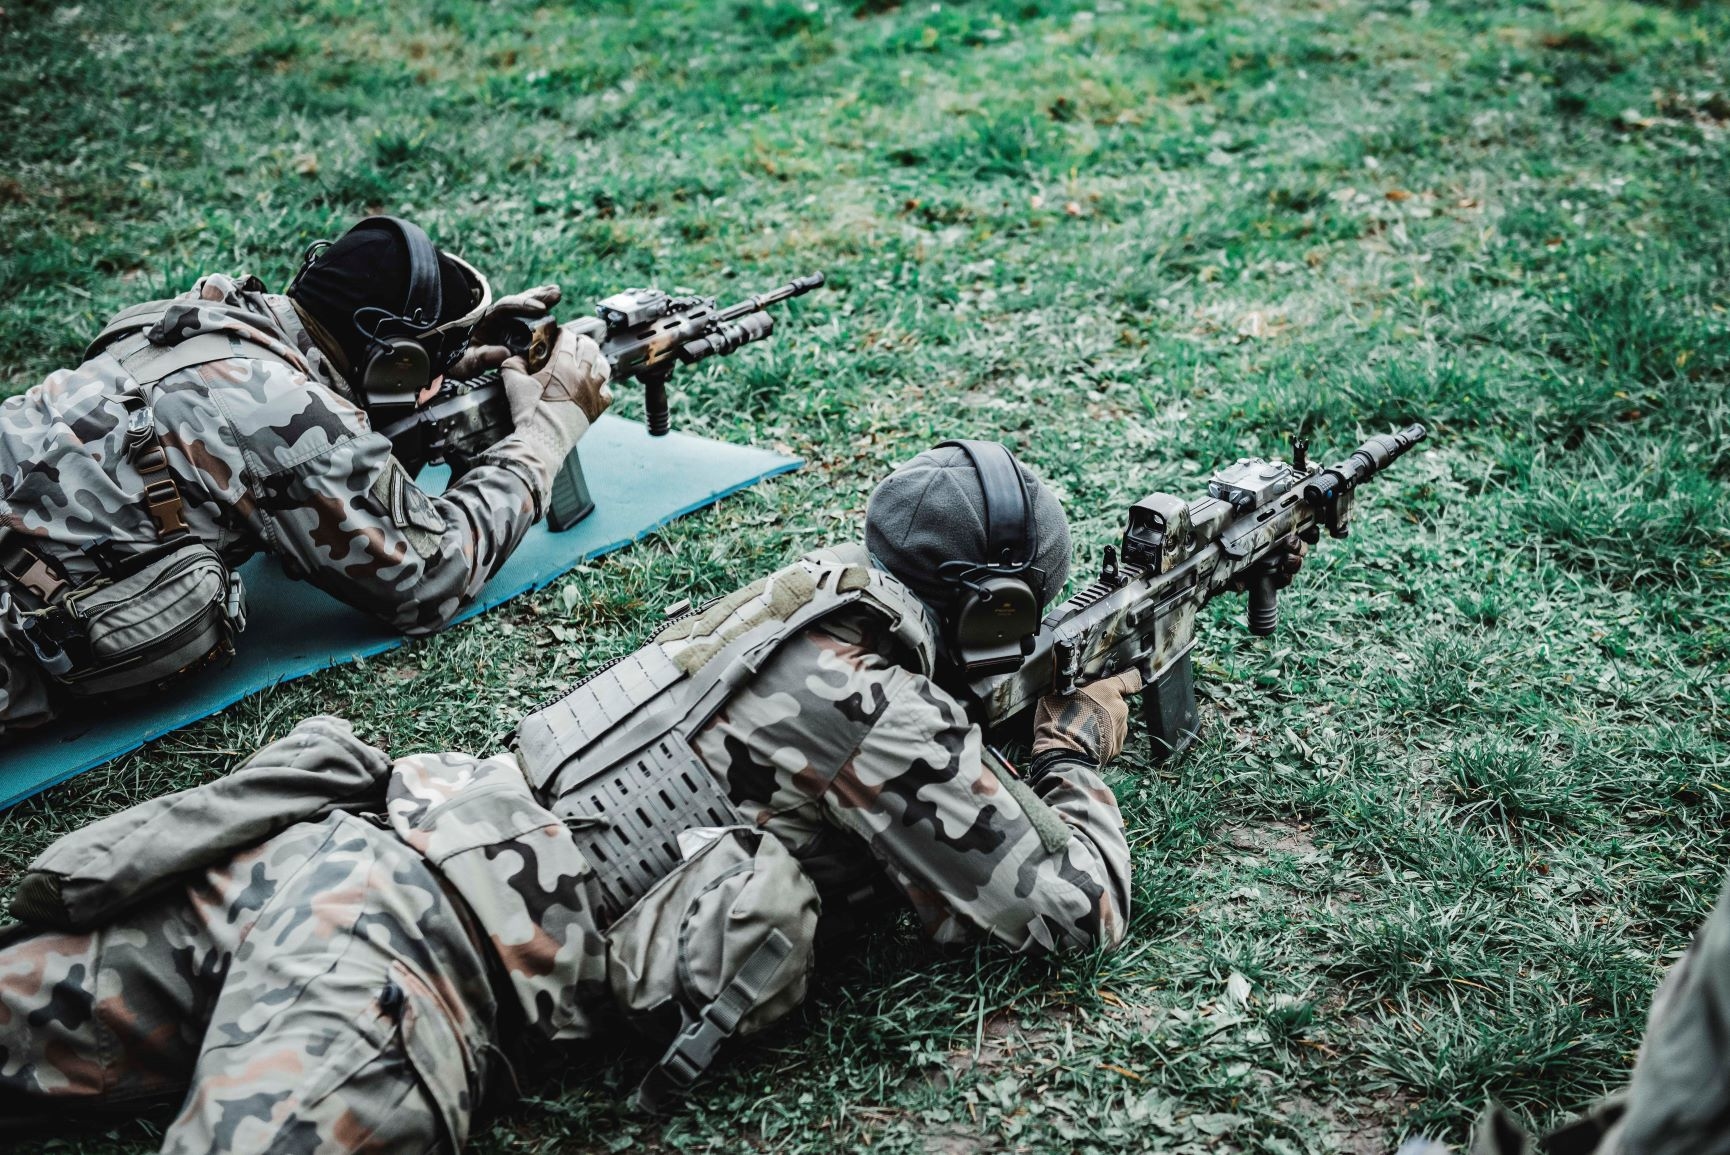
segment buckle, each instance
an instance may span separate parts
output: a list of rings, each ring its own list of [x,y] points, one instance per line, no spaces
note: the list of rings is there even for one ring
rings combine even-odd
[[[10,575],[18,582],[46,603],[52,601],[68,584],[53,574],[44,561],[39,558],[30,558],[30,563],[22,572]]]
[[[140,474],[147,475],[164,471],[167,467],[166,455],[160,444],[153,441],[134,451],[133,464]]]
[[[182,516],[182,503],[177,489],[171,480],[166,478],[147,484],[144,495],[147,512],[157,526],[159,535],[166,536],[185,532],[189,529]]]
[[[240,573],[236,570],[230,572],[225,608],[233,633],[238,634],[244,631],[247,623],[245,589]]]

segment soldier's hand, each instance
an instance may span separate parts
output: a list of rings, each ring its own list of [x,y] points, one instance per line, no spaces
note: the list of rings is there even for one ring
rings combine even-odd
[[[1295,575],[1300,572],[1309,551],[1309,545],[1294,535],[1286,539],[1260,563],[1272,574],[1274,589],[1283,589],[1290,585]],[[1250,573],[1246,571],[1231,579],[1227,588],[1236,592],[1245,592]]]
[[[547,314],[562,298],[562,290],[557,284],[547,284],[504,297],[491,305],[473,331],[474,342],[446,374],[454,380],[464,380],[501,365],[512,356],[505,345],[495,343],[498,324],[509,317],[532,318]]]
[[[609,385],[611,374],[610,365],[594,340],[567,327],[563,330],[546,366],[539,373],[529,376],[521,358],[510,358],[501,367],[514,418],[531,404],[561,405],[574,403],[590,421],[597,419],[612,403],[613,395]],[[537,384],[532,394],[527,381]]]
[[[508,452],[538,475],[542,500],[548,499],[556,474],[593,420],[611,404],[610,366],[594,341],[567,328],[563,330],[545,369],[531,376],[521,358],[514,357],[502,363],[501,376],[516,431],[492,452]]]
[[[1142,689],[1143,681],[1139,670],[1132,668],[1123,673],[1082,687],[1075,694],[1064,696],[1049,694],[1040,701],[1036,710],[1032,752],[1035,756],[1050,750],[1071,750],[1102,766],[1120,753],[1127,738],[1129,704],[1127,698]]]
[[[556,284],[546,284],[498,299],[487,311],[481,324],[500,316],[515,316],[532,317],[544,314],[559,302],[562,296],[562,289]]]

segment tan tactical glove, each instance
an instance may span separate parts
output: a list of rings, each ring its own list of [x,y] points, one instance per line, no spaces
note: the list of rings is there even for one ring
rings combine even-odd
[[[1031,752],[1035,760],[1048,752],[1071,751],[1102,766],[1121,752],[1127,736],[1129,706],[1126,698],[1142,689],[1143,683],[1140,672],[1133,668],[1123,673],[1085,686],[1070,696],[1047,694],[1037,706]]]
[[[446,375],[455,380],[465,380],[502,365],[512,355],[504,345],[488,343],[488,334],[494,332],[499,319],[514,316],[532,318],[546,314],[562,298],[562,291],[557,284],[548,284],[507,296],[495,302],[476,325],[473,334],[474,342]]]
[[[610,367],[596,343],[568,328],[563,330],[545,370],[531,377],[520,358],[510,358],[501,365],[501,375],[516,432],[489,451],[489,455],[509,456],[531,467],[540,480],[540,495],[544,505],[558,470],[591,423],[609,407],[614,397],[609,387]]]

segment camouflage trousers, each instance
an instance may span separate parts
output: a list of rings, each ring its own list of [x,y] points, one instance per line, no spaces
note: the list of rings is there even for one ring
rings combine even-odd
[[[12,926],[0,930],[0,1093],[69,1118],[90,1107],[120,1107],[171,1096],[183,1102],[162,1143],[164,1152],[453,1152],[461,1148],[491,1067],[496,1011],[485,962],[458,906],[423,860],[392,834],[350,814],[293,827],[94,933],[69,934]]]

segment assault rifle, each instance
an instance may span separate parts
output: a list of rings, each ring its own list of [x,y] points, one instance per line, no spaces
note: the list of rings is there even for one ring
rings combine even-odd
[[[1046,616],[1026,661],[1016,672],[977,679],[969,687],[989,730],[1003,730],[1049,692],[1065,693],[1136,666],[1144,677],[1143,710],[1156,762],[1181,754],[1199,733],[1191,659],[1198,610],[1219,593],[1235,589],[1247,591],[1248,630],[1259,637],[1273,634],[1277,622],[1279,566],[1294,539],[1315,543],[1324,527],[1335,539],[1348,536],[1354,490],[1426,436],[1425,426],[1416,423],[1399,432],[1370,438],[1344,462],[1324,470],[1308,461],[1306,441],[1293,439],[1292,461],[1245,458],[1211,478],[1207,496],[1190,502],[1159,492],[1134,503],[1119,547],[1107,546],[1100,578]]]
[[[714,298],[697,296],[675,297],[654,288],[628,289],[597,302],[594,316],[574,318],[563,323],[596,341],[611,367],[613,381],[638,380],[645,388],[646,424],[650,435],[663,436],[671,429],[666,384],[677,366],[727,354],[773,333],[774,322],[767,307],[822,286],[825,274],[816,272],[727,308],[718,308]],[[513,432],[509,405],[498,370],[460,381],[446,381],[431,402],[382,430],[400,459],[415,473],[425,464],[447,462],[459,476],[487,449]],[[532,374],[545,366],[559,337],[560,325],[549,315],[531,318],[505,315],[475,334],[475,343],[503,345],[522,358]],[[555,479],[547,520],[556,533],[574,525],[594,509],[576,449],[572,451]]]

